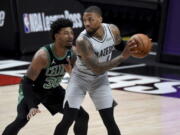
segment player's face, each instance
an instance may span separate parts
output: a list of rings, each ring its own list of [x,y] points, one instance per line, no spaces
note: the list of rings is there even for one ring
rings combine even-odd
[[[83,21],[85,28],[88,33],[93,33],[91,34],[95,33],[100,26],[102,22],[102,17],[97,14],[93,12],[85,12],[83,15]]]
[[[72,47],[73,42],[74,38],[74,34],[72,28],[70,27],[67,27],[63,28],[56,34],[55,35],[56,42],[57,40],[62,46],[63,47],[67,48],[68,49]]]

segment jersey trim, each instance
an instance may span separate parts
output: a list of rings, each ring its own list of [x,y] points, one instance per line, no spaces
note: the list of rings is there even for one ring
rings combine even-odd
[[[66,51],[66,53],[63,57],[59,57],[55,54],[54,50],[54,46],[55,46],[53,42],[52,44],[50,44],[51,51],[54,57],[58,60],[63,60],[65,57],[66,59],[66,57],[68,53],[68,51]]]
[[[105,32],[102,40],[100,40],[92,36],[91,38],[97,41],[98,42],[103,43],[105,40],[107,36],[106,27],[104,25],[106,24],[103,24],[103,26],[104,32]]]
[[[109,26],[111,25],[107,25],[107,27],[113,39],[114,43],[115,46],[116,41],[115,43],[115,38]]]

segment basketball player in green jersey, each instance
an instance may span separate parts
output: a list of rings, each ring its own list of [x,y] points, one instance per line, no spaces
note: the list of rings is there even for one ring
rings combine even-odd
[[[38,109],[38,104],[42,103],[49,111],[53,115],[59,112],[63,114],[63,102],[65,94],[65,91],[60,85],[61,80],[65,74],[66,71],[71,73],[71,66],[74,61],[73,53],[71,48],[74,37],[73,33],[72,26],[73,25],[71,21],[67,19],[59,19],[51,24],[51,32],[54,43],[45,46],[39,49],[34,56],[32,62],[29,67],[26,74],[23,78],[20,85],[19,92],[19,103],[17,107],[17,116],[15,120],[10,124],[6,127],[2,135],[17,135],[20,129],[25,126],[31,117],[40,112]],[[87,135],[87,131],[88,123],[89,116],[83,108],[81,107],[77,116],[76,117],[76,121],[74,127],[74,131],[75,135]]]

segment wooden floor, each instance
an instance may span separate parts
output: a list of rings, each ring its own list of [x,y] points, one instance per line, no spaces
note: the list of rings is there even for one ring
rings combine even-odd
[[[121,91],[113,90],[113,94],[119,105],[115,109],[115,118],[121,131],[122,135],[180,135],[180,99],[171,98],[159,96],[148,95]],[[20,131],[19,135],[52,135],[55,127],[62,117],[62,115],[58,114],[53,117],[50,114],[43,106],[39,106],[42,112],[36,116]],[[18,89],[18,85],[14,85],[10,86],[0,87],[0,135],[4,129],[6,125],[13,121],[16,116],[16,110]],[[89,112],[90,116],[88,135],[107,135],[106,130],[103,125],[98,113],[95,109],[93,104],[88,95],[83,104],[84,108]],[[72,128],[71,128],[68,135],[73,135]]]

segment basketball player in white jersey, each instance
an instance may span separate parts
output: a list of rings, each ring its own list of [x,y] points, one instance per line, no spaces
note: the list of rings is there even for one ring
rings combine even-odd
[[[87,92],[90,96],[100,114],[109,135],[120,135],[120,131],[114,119],[113,110],[116,103],[113,99],[111,89],[108,80],[107,72],[106,71],[120,64],[129,57],[132,53],[136,53],[134,50],[137,46],[133,39],[128,41],[121,54],[110,61],[112,51],[114,47],[117,48],[121,48],[121,46],[124,46],[124,42],[121,41],[120,32],[118,28],[114,25],[110,24],[102,23],[102,14],[100,8],[93,6],[89,6],[85,11],[83,15],[83,19],[85,30],[81,32],[79,36],[76,41],[76,45],[77,53],[78,57],[74,68],[73,69],[68,87],[66,91],[66,94],[64,102],[65,112],[62,120],[56,127],[54,135],[67,135],[69,127],[75,119],[79,108]]]

